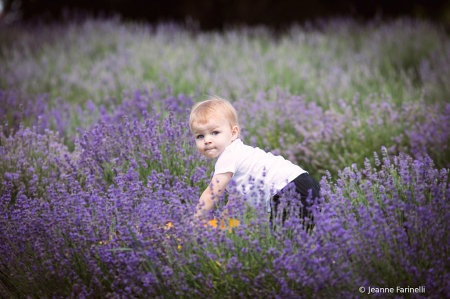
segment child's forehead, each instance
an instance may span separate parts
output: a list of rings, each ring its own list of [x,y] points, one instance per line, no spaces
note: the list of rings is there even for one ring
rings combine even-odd
[[[193,126],[194,132],[198,130],[214,128],[212,127],[218,127],[224,125],[226,125],[228,122],[229,121],[221,117],[218,118],[213,118],[209,119],[205,122],[194,121],[193,124]]]

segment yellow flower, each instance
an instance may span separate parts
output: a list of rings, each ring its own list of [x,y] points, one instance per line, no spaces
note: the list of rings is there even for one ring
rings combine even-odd
[[[116,235],[115,231],[112,236],[111,234],[109,240],[101,241],[98,243],[101,245],[105,245],[112,240],[114,234],[115,235]]]
[[[230,233],[232,232],[232,228],[235,227],[237,227],[239,225],[239,221],[236,219],[230,219],[230,230],[229,228]],[[205,226],[206,228],[208,223],[209,225],[214,227],[215,229],[217,226],[217,220],[215,219],[213,220],[211,220],[206,224],[204,224],[204,228]],[[225,224],[223,220],[222,219],[220,227],[221,229],[225,229]]]

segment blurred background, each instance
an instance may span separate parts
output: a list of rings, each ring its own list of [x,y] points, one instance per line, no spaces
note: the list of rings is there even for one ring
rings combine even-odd
[[[163,1],[151,0],[146,1],[138,0],[69,0],[65,1],[47,0],[0,0],[0,17],[2,22],[9,23],[22,19],[29,20],[38,17],[47,22],[64,18],[64,11],[78,11],[96,16],[119,14],[126,20],[139,20],[152,23],[163,21],[184,21],[189,18],[197,21],[202,30],[213,30],[222,29],[228,24],[266,25],[276,28],[282,28],[296,22],[300,23],[312,19],[334,17],[338,16],[358,18],[363,20],[377,18],[396,18],[402,16],[406,16],[429,19],[450,24],[450,0],[374,0],[370,1],[342,0],[297,1],[287,0],[214,0],[167,0]]]
[[[450,167],[450,18],[450,0],[377,0],[369,1],[345,0],[294,1],[282,0],[219,0],[215,1],[197,0],[138,1],[134,0],[0,0],[0,129],[7,137],[20,129],[34,127],[41,134],[49,129],[65,139],[61,142],[77,155],[78,137],[93,131],[99,123],[114,124],[121,123],[125,117],[140,122],[146,114],[156,115],[163,125],[172,106],[176,115],[184,120],[193,103],[208,94],[216,94],[229,99],[238,110],[243,141],[248,144],[285,157],[308,170],[319,181],[328,169],[333,176],[352,164],[364,169],[366,158],[375,161],[374,153],[384,146],[391,157],[405,152],[416,160],[429,154],[438,167]],[[186,169],[184,155],[168,154],[165,148],[161,148],[169,160],[178,159],[180,174]],[[111,171],[100,174],[110,186],[112,178]],[[190,155],[192,139],[186,139],[185,155]],[[141,179],[146,182],[149,167],[141,170]],[[117,144],[122,137],[113,135],[111,144]],[[202,160],[195,159],[199,166],[211,167]],[[142,142],[136,142],[136,160]],[[110,162],[98,161],[106,170]],[[164,137],[155,143],[164,146]],[[180,123],[179,128],[188,128],[187,123]],[[117,158],[115,153],[104,161]]]

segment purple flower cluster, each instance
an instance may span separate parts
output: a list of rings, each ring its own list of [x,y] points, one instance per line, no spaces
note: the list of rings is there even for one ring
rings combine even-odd
[[[361,100],[357,94],[351,99],[340,99],[335,106],[326,109],[308,100],[303,96],[292,95],[282,90],[277,89],[269,92],[261,92],[254,98],[239,98],[233,102],[239,114],[243,141],[270,151],[277,155],[281,155],[305,168],[323,175],[328,168],[334,175],[341,168],[361,160],[370,155],[371,151],[383,145],[388,145],[388,152],[393,155],[403,152],[417,158],[429,155],[439,167],[449,167],[449,135],[450,129],[449,108],[447,104],[427,104],[423,102],[406,102],[398,107],[389,96],[373,94]],[[170,88],[161,92],[157,90],[136,90],[132,93],[125,92],[119,103],[111,97],[107,105],[96,106],[92,101],[88,101],[83,108],[77,105],[70,106],[59,100],[52,109],[43,109],[49,96],[38,96],[31,101],[26,101],[16,93],[4,91],[0,93],[4,118],[11,119],[4,129],[6,136],[8,128],[18,129],[20,122],[37,126],[41,134],[46,128],[57,129],[60,135],[67,138],[65,142],[73,148],[76,130],[80,134],[97,134],[98,130],[93,128],[122,122],[124,116],[130,122],[143,120],[145,113],[150,113],[156,122],[156,112],[161,122],[168,114],[169,107],[176,117],[187,117],[194,98],[183,95],[174,96]],[[362,141],[366,146],[357,148]],[[71,113],[75,109],[77,113]]]
[[[423,102],[404,102],[399,108],[393,101],[390,96],[371,94],[362,100],[357,93],[351,100],[339,99],[335,106],[326,110],[302,96],[293,95],[281,90],[261,92],[254,98],[240,98],[233,103],[239,114],[243,137],[249,144],[268,150],[277,155],[281,155],[303,167],[325,175],[326,169],[335,173],[346,165],[351,165],[371,155],[370,151],[385,145],[389,145],[388,150],[391,155],[396,155],[400,152],[408,153],[416,159],[428,155],[434,159],[439,167],[450,167],[449,153],[450,141],[450,131],[449,104],[428,105]],[[358,146],[362,143],[368,146]]]
[[[171,105],[173,112],[179,115],[186,115],[186,109],[191,107],[194,103],[191,97],[182,94],[174,96],[169,85],[168,89],[161,91],[156,90],[150,91],[146,90],[142,91],[137,89],[131,94],[125,91],[119,103],[114,97],[105,99],[105,104],[99,105],[94,104],[91,100],[87,100],[84,105],[74,104],[69,104],[58,98],[51,100],[49,94],[41,94],[33,96],[27,95],[22,92],[0,89],[0,113],[1,121],[7,125],[3,127],[5,136],[9,134],[8,129],[18,130],[21,123],[27,126],[36,125],[39,133],[43,133],[46,128],[59,132],[60,136],[69,138],[73,141],[78,129],[88,129],[97,123],[102,120],[108,123],[116,123],[122,120],[123,115],[134,118],[142,118],[142,111],[146,111],[152,107],[163,113]]]
[[[138,171],[140,180],[145,182],[148,176],[163,175],[166,182],[189,181],[192,186],[199,184],[203,187],[207,172],[211,172],[212,161],[208,161],[196,150],[189,129],[186,108],[192,106],[192,99],[183,95],[175,96],[161,94],[155,91],[152,95],[136,90],[131,99],[126,98],[120,105],[109,107],[110,113],[101,107],[97,110],[94,105],[89,113],[99,124],[78,128],[79,138],[74,138],[75,150],[71,154],[62,143],[57,133],[41,128],[41,120],[50,118],[38,117],[38,126],[32,129],[22,127],[14,134],[8,137],[4,134],[2,128],[0,148],[3,154],[0,160],[0,173],[4,180],[0,190],[4,192],[8,181],[15,186],[11,189],[14,195],[20,191],[30,197],[42,196],[49,181],[58,180],[60,175],[72,175],[78,178],[83,187],[90,180],[96,180],[95,188],[106,190],[118,174],[127,172],[129,168]],[[29,182],[34,176],[36,187],[28,187]],[[85,116],[88,112],[83,114],[81,108],[78,115]],[[62,114],[70,109],[60,109]],[[61,163],[72,164],[62,166]],[[62,125],[62,129],[68,128]]]
[[[138,171],[140,180],[146,182],[149,177],[155,178],[158,173],[164,176],[161,182],[153,187],[157,187],[173,188],[172,184],[187,182],[192,185],[196,185],[199,180],[206,179],[205,173],[212,170],[212,160],[207,161],[196,149],[185,117],[176,118],[174,113],[169,107],[170,115],[161,121],[158,113],[151,116],[144,110],[142,121],[130,120],[124,115],[123,122],[115,124],[108,124],[103,120],[91,130],[81,134],[79,144],[81,151],[78,163],[80,167],[91,173],[95,177],[106,182],[108,187],[119,173],[125,173],[129,170]]]
[[[49,195],[47,188],[57,183],[67,175],[78,177],[76,163],[74,160],[76,154],[70,153],[65,145],[61,143],[61,138],[55,133],[46,129],[44,134],[37,133],[37,127],[31,128],[33,129],[20,127],[12,136],[6,137],[2,130],[2,126],[0,126],[0,154],[1,152],[0,167],[1,178],[0,193],[3,194],[8,193],[11,198],[13,203],[16,197],[25,196],[42,200],[47,199]]]
[[[77,143],[77,155],[70,155],[51,132],[41,135],[29,129],[22,129],[10,138],[2,137],[2,148],[17,169],[7,173],[0,205],[0,289],[2,296],[20,295],[35,297],[173,297],[226,298],[231,297],[298,298],[359,297],[358,286],[425,286],[429,297],[440,298],[450,291],[448,268],[450,243],[448,234],[450,191],[448,171],[435,169],[433,161],[427,157],[416,160],[402,154],[390,161],[386,148],[382,149],[382,162],[375,153],[375,168],[366,160],[364,169],[359,171],[356,164],[341,171],[335,184],[326,176],[321,180],[322,195],[313,207],[315,229],[311,234],[305,233],[295,211],[299,203],[292,188],[281,197],[281,209],[287,206],[290,216],[282,227],[278,214],[272,231],[264,207],[250,209],[236,192],[232,181],[229,195],[222,196],[221,200],[232,199],[229,216],[240,221],[240,225],[230,230],[189,224],[200,193],[199,180],[205,185],[207,164],[194,154],[192,141],[187,140],[186,118],[178,118],[170,110],[169,116],[161,121],[158,113],[143,112],[143,121],[125,119],[122,123],[110,124],[103,122],[81,135]],[[21,179],[30,181],[29,186],[14,185],[16,178],[32,171],[24,165],[48,171],[45,192],[41,198],[26,192],[36,186],[28,176]],[[111,166],[113,184],[107,185],[104,177],[106,164]],[[223,211],[223,204],[219,203],[217,210],[209,215],[207,220]],[[190,177],[182,169],[192,169],[197,165],[197,170]],[[12,185],[19,190],[13,199]],[[187,166],[177,168],[176,162]],[[194,159],[185,159],[190,153]]]
[[[442,104],[426,105],[422,103],[415,105],[403,105],[403,113],[409,115],[406,119],[408,128],[404,131],[409,141],[411,154],[417,158],[426,156],[428,154],[432,156],[437,164],[450,168],[450,163],[448,159],[450,156],[450,103]]]
[[[0,115],[2,118],[0,121],[4,124],[8,124],[4,128],[3,134],[8,134],[7,129],[11,129],[18,130],[21,122],[27,122],[27,125],[37,124],[39,117],[41,121],[40,127],[43,129],[48,128],[50,124],[47,121],[47,119],[41,117],[46,114],[47,107],[49,103],[48,95],[38,95],[34,97],[30,97],[13,91],[0,89]]]

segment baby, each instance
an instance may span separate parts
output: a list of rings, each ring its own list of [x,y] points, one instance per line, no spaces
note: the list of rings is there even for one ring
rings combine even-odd
[[[214,174],[210,185],[201,195],[194,218],[200,220],[203,213],[213,209],[215,199],[219,197],[227,187],[232,177],[236,183],[237,190],[247,196],[247,202],[251,207],[263,200],[267,208],[272,223],[272,205],[276,214],[280,192],[271,197],[277,191],[283,192],[288,183],[293,182],[297,191],[301,196],[302,207],[300,213],[301,217],[308,217],[307,200],[310,190],[312,194],[312,199],[319,197],[320,185],[305,170],[280,156],[275,156],[260,149],[245,145],[239,137],[239,129],[237,112],[229,102],[216,96],[210,96],[208,100],[194,104],[192,109],[189,122],[190,128],[195,138],[197,148],[201,154],[209,158],[217,158]],[[252,188],[251,180],[257,186],[263,179],[264,185],[259,190],[264,191],[264,198],[258,193],[258,188]],[[283,223],[286,217],[284,213]]]

